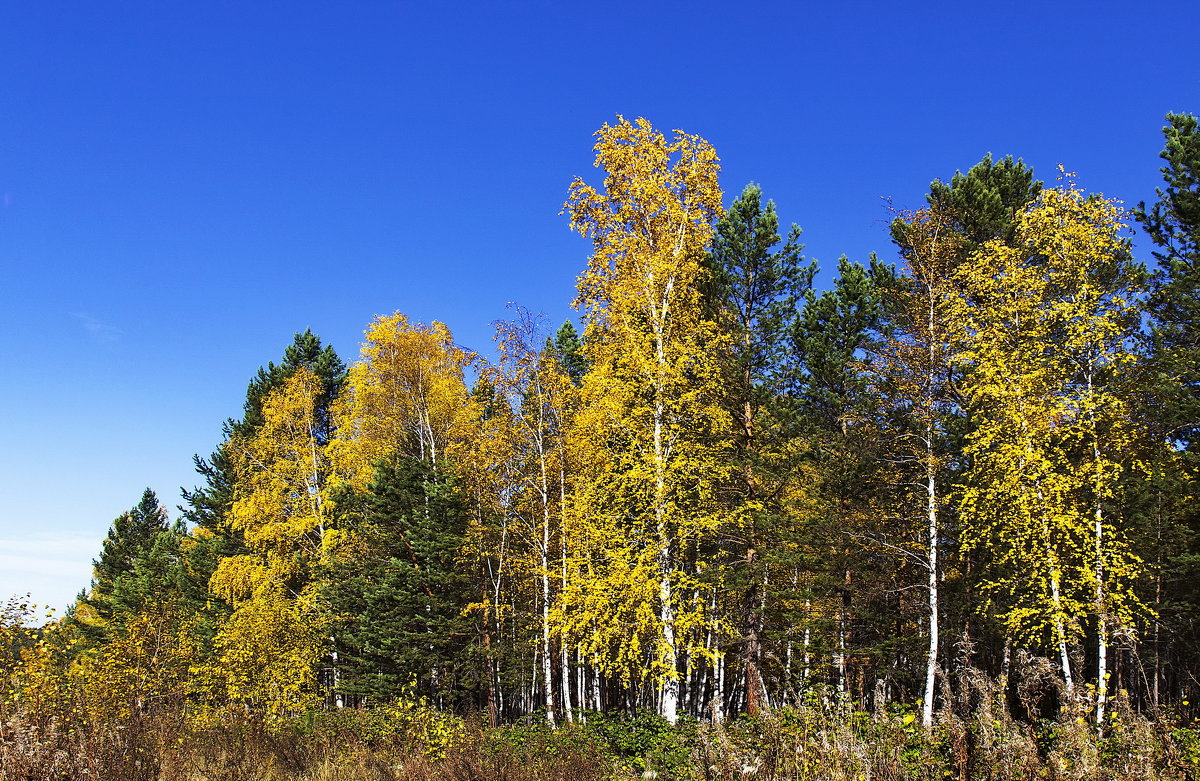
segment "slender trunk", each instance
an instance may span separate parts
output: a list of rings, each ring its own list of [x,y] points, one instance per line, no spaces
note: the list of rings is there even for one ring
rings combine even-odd
[[[570,665],[569,651],[566,643],[564,641],[561,646],[561,692],[565,719],[569,723],[573,723],[574,719],[572,697],[572,675]]]
[[[568,722],[574,722],[574,707],[572,693],[572,680],[568,647],[564,637],[561,647],[561,682],[563,705],[565,717]],[[560,569],[561,589],[565,592],[568,580],[567,543],[561,520],[561,514],[566,506],[566,494],[564,470],[560,468],[559,473],[560,508]],[[558,462],[562,465],[562,454]]]
[[[487,619],[485,616],[485,628],[483,632],[483,642],[486,668],[488,677],[487,692],[487,710],[489,727],[495,729],[499,723],[497,695],[495,683],[496,679],[491,646],[491,634]]]
[[[338,688],[340,681],[339,658],[336,637],[330,636],[329,639],[331,651],[330,650],[331,666],[331,679],[330,683],[333,691],[333,700],[335,708],[340,709],[345,706],[345,701],[343,693]]]
[[[932,727],[940,635],[939,618],[939,585],[938,574],[939,542],[937,476],[938,467],[935,450],[938,376],[938,356],[937,299],[934,288],[931,284],[927,289],[929,293],[928,319],[926,336],[928,384],[926,394],[925,458],[926,486],[928,587],[928,641],[922,723],[927,730]]]
[[[556,725],[554,701],[550,631],[550,586],[549,565],[547,553],[549,544],[549,507],[544,505],[542,543],[540,551],[542,599],[541,610],[541,669],[543,681],[543,703],[546,713],[546,721],[552,728]]]
[[[678,662],[678,650],[675,634],[675,618],[673,602],[672,583],[669,570],[670,552],[668,545],[664,543],[660,556],[660,592],[661,608],[660,617],[663,635],[665,676],[662,683],[660,715],[673,725],[677,722],[678,695],[679,683],[677,668]]]
[[[496,665],[492,650],[492,633],[491,606],[496,603],[489,599],[488,589],[491,578],[491,560],[487,557],[480,584],[483,608],[482,625],[482,639],[484,650],[484,659],[487,675],[487,703],[489,726],[494,729],[499,724],[499,710],[502,706],[498,699],[496,686],[497,676]]]
[[[530,682],[527,690],[529,706],[527,714],[532,715],[539,700],[538,693],[540,660],[541,655],[535,643],[531,659],[530,672]],[[548,714],[547,721],[552,723],[552,716]]]
[[[922,723],[926,729],[932,728],[936,679],[939,649],[939,634],[938,529],[938,508],[936,488],[936,463],[934,459],[933,444],[934,429],[931,416],[926,432],[926,467],[928,558],[928,641]]]
[[[550,640],[549,635],[549,579],[545,569],[546,563],[543,553],[542,604],[541,671],[543,682],[543,705],[546,711],[546,721],[552,728],[556,725]]]
[[[1102,566],[1098,553],[1096,566],[1097,574],[1096,594],[1097,610],[1097,671],[1095,716],[1098,729],[1102,729],[1107,702],[1109,633],[1106,611],[1104,607],[1104,597],[1103,582],[1099,579],[1102,575]],[[1101,546],[1101,522],[1100,513],[1097,508],[1096,528],[1097,548]]]
[[[678,721],[678,648],[675,633],[675,613],[673,601],[673,582],[671,540],[667,526],[667,496],[665,454],[665,444],[663,440],[663,428],[665,412],[660,388],[656,393],[653,436],[655,483],[655,498],[654,509],[659,548],[658,561],[659,593],[659,617],[663,641],[663,659],[664,672],[661,684],[660,713],[672,726]],[[663,360],[660,340],[660,362]]]
[[[1094,532],[1094,595],[1097,626],[1097,669],[1095,715],[1097,729],[1102,731],[1107,699],[1108,671],[1108,619],[1104,583],[1105,576],[1104,563],[1103,513],[1101,501],[1102,494],[1099,437],[1094,412],[1089,408],[1088,414],[1091,431],[1094,480],[1093,490]],[[1089,357],[1087,384],[1088,399],[1094,398],[1093,363]]]
[[[601,682],[598,663],[593,665],[591,683],[591,692],[593,708],[596,712],[600,712],[605,709],[602,707]],[[593,662],[599,662],[595,658]]]
[[[587,703],[585,691],[586,677],[586,669],[583,662],[583,658],[580,650],[576,647],[575,656],[575,668],[576,673],[575,682],[576,688],[575,692],[577,701],[581,710],[580,721],[586,721],[586,716],[583,712],[587,709]]]
[[[1074,684],[1069,655],[1063,604],[1061,593],[1061,571],[1057,553],[1053,546],[1053,539],[1047,522],[1044,515],[1047,511],[1044,493],[1039,482],[1037,489],[1038,505],[1043,515],[1042,522],[1043,542],[1045,547],[1046,563],[1050,573],[1050,585],[1055,637],[1068,698],[1074,698]],[[1032,448],[1027,442],[1027,447]]]
[[[1012,638],[1006,635],[1002,653],[1002,661],[1000,677],[1000,689],[1006,695],[1011,666],[1012,650]]]
[[[726,665],[724,653],[718,651],[717,662],[716,687],[712,701],[713,713],[713,720],[719,723],[723,721],[725,712],[724,703],[725,677],[725,671]]]
[[[810,678],[811,656],[810,650],[811,640],[811,601],[807,597],[804,604],[805,608],[805,622],[803,634],[802,671],[802,681],[806,687]]]
[[[1074,685],[1069,656],[1065,624],[1062,613],[1062,603],[1060,589],[1060,577],[1056,560],[1052,564],[1053,568],[1050,581],[1052,601],[1055,613],[1054,626],[1059,654],[1068,696],[1073,698],[1074,692]]]

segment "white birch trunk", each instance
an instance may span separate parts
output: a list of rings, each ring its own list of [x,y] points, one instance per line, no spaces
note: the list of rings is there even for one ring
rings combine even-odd
[[[938,516],[936,486],[936,464],[934,460],[933,443],[934,432],[931,418],[926,432],[927,438],[926,444],[928,551],[928,643],[922,723],[927,730],[932,727],[939,647]]]

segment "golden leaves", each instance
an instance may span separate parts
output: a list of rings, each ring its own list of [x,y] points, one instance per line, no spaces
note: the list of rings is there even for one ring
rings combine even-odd
[[[565,516],[571,570],[577,574],[566,589],[559,612],[561,630],[596,655],[603,668],[624,675],[641,674],[648,650],[653,680],[674,679],[678,649],[689,644],[704,621],[681,555],[684,543],[706,537],[727,521],[714,492],[732,463],[722,451],[729,418],[719,404],[720,378],[713,356],[719,351],[721,335],[700,306],[699,291],[705,272],[700,262],[720,206],[717,155],[704,139],[678,132],[670,142],[642,118],[633,123],[621,118],[597,132],[596,164],[607,172],[602,192],[576,179],[566,206],[573,228],[593,241],[593,254],[580,280],[576,306],[586,310],[585,352],[592,366],[581,388],[581,406],[568,437],[579,471],[578,488]]]
[[[346,389],[335,404],[333,413],[339,434],[330,446],[330,454],[337,476],[359,489],[365,488],[372,478],[377,462],[399,451],[435,465],[461,447],[478,412],[470,398],[463,380],[463,371],[475,357],[455,344],[448,328],[438,321],[427,325],[410,323],[402,313],[378,317],[367,329],[361,359],[350,369]]]
[[[1089,612],[1117,622],[1126,621],[1135,602],[1128,580],[1140,565],[1117,533],[1109,505],[1138,434],[1130,410],[1128,377],[1136,357],[1127,337],[1137,322],[1138,281],[1120,234],[1124,226],[1120,210],[1104,198],[1086,196],[1072,186],[1048,191],[1021,216],[1015,244],[987,243],[955,276],[965,293],[951,302],[963,325],[957,357],[965,372],[964,389],[976,424],[965,452],[973,461],[960,497],[967,546],[989,548],[1000,564],[988,587],[1009,596],[1004,617],[1011,630],[1028,635],[1053,630],[1064,643]]]

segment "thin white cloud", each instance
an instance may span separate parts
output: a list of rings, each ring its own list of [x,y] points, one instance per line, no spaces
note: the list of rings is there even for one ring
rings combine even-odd
[[[10,597],[29,594],[34,603],[60,611],[69,605],[77,594],[89,585],[92,574],[92,559],[99,554],[101,542],[95,538],[81,536],[71,537],[30,536],[0,538],[0,602]]]
[[[85,332],[98,343],[105,344],[113,344],[124,334],[123,330],[116,326],[102,321],[85,312],[72,313]]]

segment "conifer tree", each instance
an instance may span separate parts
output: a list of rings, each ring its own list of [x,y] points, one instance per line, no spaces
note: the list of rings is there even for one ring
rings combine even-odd
[[[797,552],[792,579],[797,586],[790,602],[803,608],[784,624],[798,628],[802,660],[801,676],[806,686],[826,668],[813,660],[823,653],[832,665],[831,677],[840,693],[847,694],[852,651],[869,643],[861,629],[866,609],[867,578],[878,567],[858,554],[860,536],[874,530],[878,511],[881,459],[866,368],[883,323],[880,289],[888,285],[894,272],[872,256],[869,268],[841,257],[834,287],[818,295],[809,291],[790,339],[800,367],[787,396],[792,406],[791,424],[804,443],[813,506],[806,524],[796,526]]]
[[[1196,649],[1200,646],[1200,515],[1195,511],[1200,460],[1200,306],[1200,126],[1195,115],[1171,112],[1163,129],[1165,143],[1161,153],[1163,186],[1157,189],[1157,199],[1151,206],[1141,203],[1132,212],[1154,244],[1157,268],[1151,279],[1148,312],[1151,318],[1151,348],[1155,382],[1151,393],[1147,393],[1144,414],[1155,427],[1157,440],[1161,443],[1155,463],[1156,480],[1146,483],[1142,502],[1148,509],[1157,571],[1152,589],[1146,593],[1159,609],[1162,617],[1150,626],[1149,636],[1154,660],[1151,685],[1153,701],[1159,702],[1160,692],[1171,686],[1177,699],[1184,699],[1189,677],[1179,673],[1197,663]],[[1192,683],[1192,700],[1200,696]]]
[[[426,696],[439,705],[457,705],[474,680],[469,655],[473,630],[463,611],[472,600],[473,578],[459,565],[468,523],[467,505],[459,487],[444,473],[435,473],[427,462],[397,454],[379,465],[364,502],[362,519],[355,531],[356,541],[341,552],[330,569],[326,591],[334,614],[340,616],[334,632],[340,649],[340,687],[345,692],[379,700],[403,694]]]
[[[1150,303],[1156,361],[1170,379],[1171,396],[1166,406],[1171,436],[1194,451],[1200,424],[1200,248],[1200,126],[1195,116],[1188,114],[1167,114],[1168,125],[1163,128],[1166,144],[1160,156],[1167,164],[1161,170],[1165,186],[1157,189],[1158,200],[1148,209],[1143,201],[1133,213],[1157,247],[1153,254],[1158,264]]]
[[[568,319],[560,327],[555,334],[552,345],[557,352],[563,369],[576,385],[582,384],[582,380],[588,369],[588,363],[583,353],[583,342],[573,324]]]
[[[101,643],[111,635],[112,630],[124,623],[144,605],[147,599],[154,597],[154,587],[166,587],[174,578],[168,558],[178,553],[178,534],[169,526],[167,512],[151,489],[147,488],[136,506],[115,519],[103,543],[100,557],[93,562],[94,574],[91,589],[80,599],[91,611],[91,617],[86,619],[77,611],[84,634],[94,643]]]
[[[1017,221],[1027,205],[1037,197],[1043,184],[1033,178],[1033,171],[1019,159],[1015,161],[1010,155],[995,163],[990,153],[964,174],[958,170],[947,184],[939,179],[932,181],[926,199],[930,206],[954,222],[956,230],[962,238],[959,258],[964,259],[988,241],[995,239],[1008,243],[1014,239]],[[893,222],[893,238],[902,249],[908,246],[904,239],[904,226],[902,221]]]
[[[742,595],[737,611],[745,678],[744,687],[748,712],[756,712],[765,687],[761,678],[764,584],[769,579],[768,570],[780,547],[772,537],[784,517],[779,501],[793,460],[787,452],[788,432],[779,420],[781,395],[796,370],[786,343],[804,296],[808,293],[816,268],[815,263],[803,264],[798,226],[793,225],[783,246],[774,202],[762,203],[761,188],[752,182],[717,221],[707,260],[708,276],[705,303],[727,338],[726,349],[718,358],[726,390],[723,402],[734,424],[734,444],[737,475],[726,496],[737,524],[740,549],[734,555],[738,563],[728,562],[726,570],[732,577],[724,585]]]

